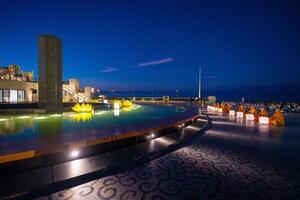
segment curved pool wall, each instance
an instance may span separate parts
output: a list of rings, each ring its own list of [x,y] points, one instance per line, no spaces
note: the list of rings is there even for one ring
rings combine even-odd
[[[21,152],[26,152],[28,157],[64,151],[68,149],[83,147],[100,143],[109,142],[151,132],[155,133],[155,131],[162,128],[166,128],[178,125],[184,121],[193,118],[199,114],[199,108],[194,105],[175,105],[171,106],[153,105],[140,105],[132,111],[115,111],[111,110],[97,111],[91,116],[81,115],[74,115],[74,113],[69,113],[62,115],[31,115],[0,118],[0,157],[9,154],[17,154]]]

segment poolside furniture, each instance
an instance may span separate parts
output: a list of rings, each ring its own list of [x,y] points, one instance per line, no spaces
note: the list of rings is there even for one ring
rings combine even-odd
[[[270,119],[270,123],[271,125],[280,126],[284,126],[285,124],[285,119],[283,114],[280,109],[276,109],[275,113],[273,115]]]

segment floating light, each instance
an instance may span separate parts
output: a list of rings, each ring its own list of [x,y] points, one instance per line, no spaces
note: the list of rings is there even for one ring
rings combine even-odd
[[[74,112],[81,113],[89,113],[94,111],[92,110],[94,110],[92,105],[88,104],[83,104],[85,103],[81,104],[78,103],[72,107],[72,109]]]
[[[72,115],[72,117],[75,121],[80,122],[80,121],[84,122],[88,121],[92,119],[92,113],[79,113]]]
[[[30,116],[21,116],[17,117],[17,119],[23,119],[30,118]]]

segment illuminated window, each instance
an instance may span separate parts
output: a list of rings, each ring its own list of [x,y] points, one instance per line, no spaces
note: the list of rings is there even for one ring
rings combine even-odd
[[[18,90],[17,101],[19,102],[23,102],[25,99],[25,91],[21,90]]]

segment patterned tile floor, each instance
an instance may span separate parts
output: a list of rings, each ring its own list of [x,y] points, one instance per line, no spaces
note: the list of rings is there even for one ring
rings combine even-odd
[[[38,199],[124,199],[151,199],[155,200],[166,199],[251,199],[257,200],[262,199],[284,199],[293,200],[300,199],[300,125],[295,118],[300,116],[291,116],[287,120],[291,122],[288,128],[271,127],[242,123],[224,116],[210,115],[213,121],[212,128],[189,145],[129,171],[100,179]]]

